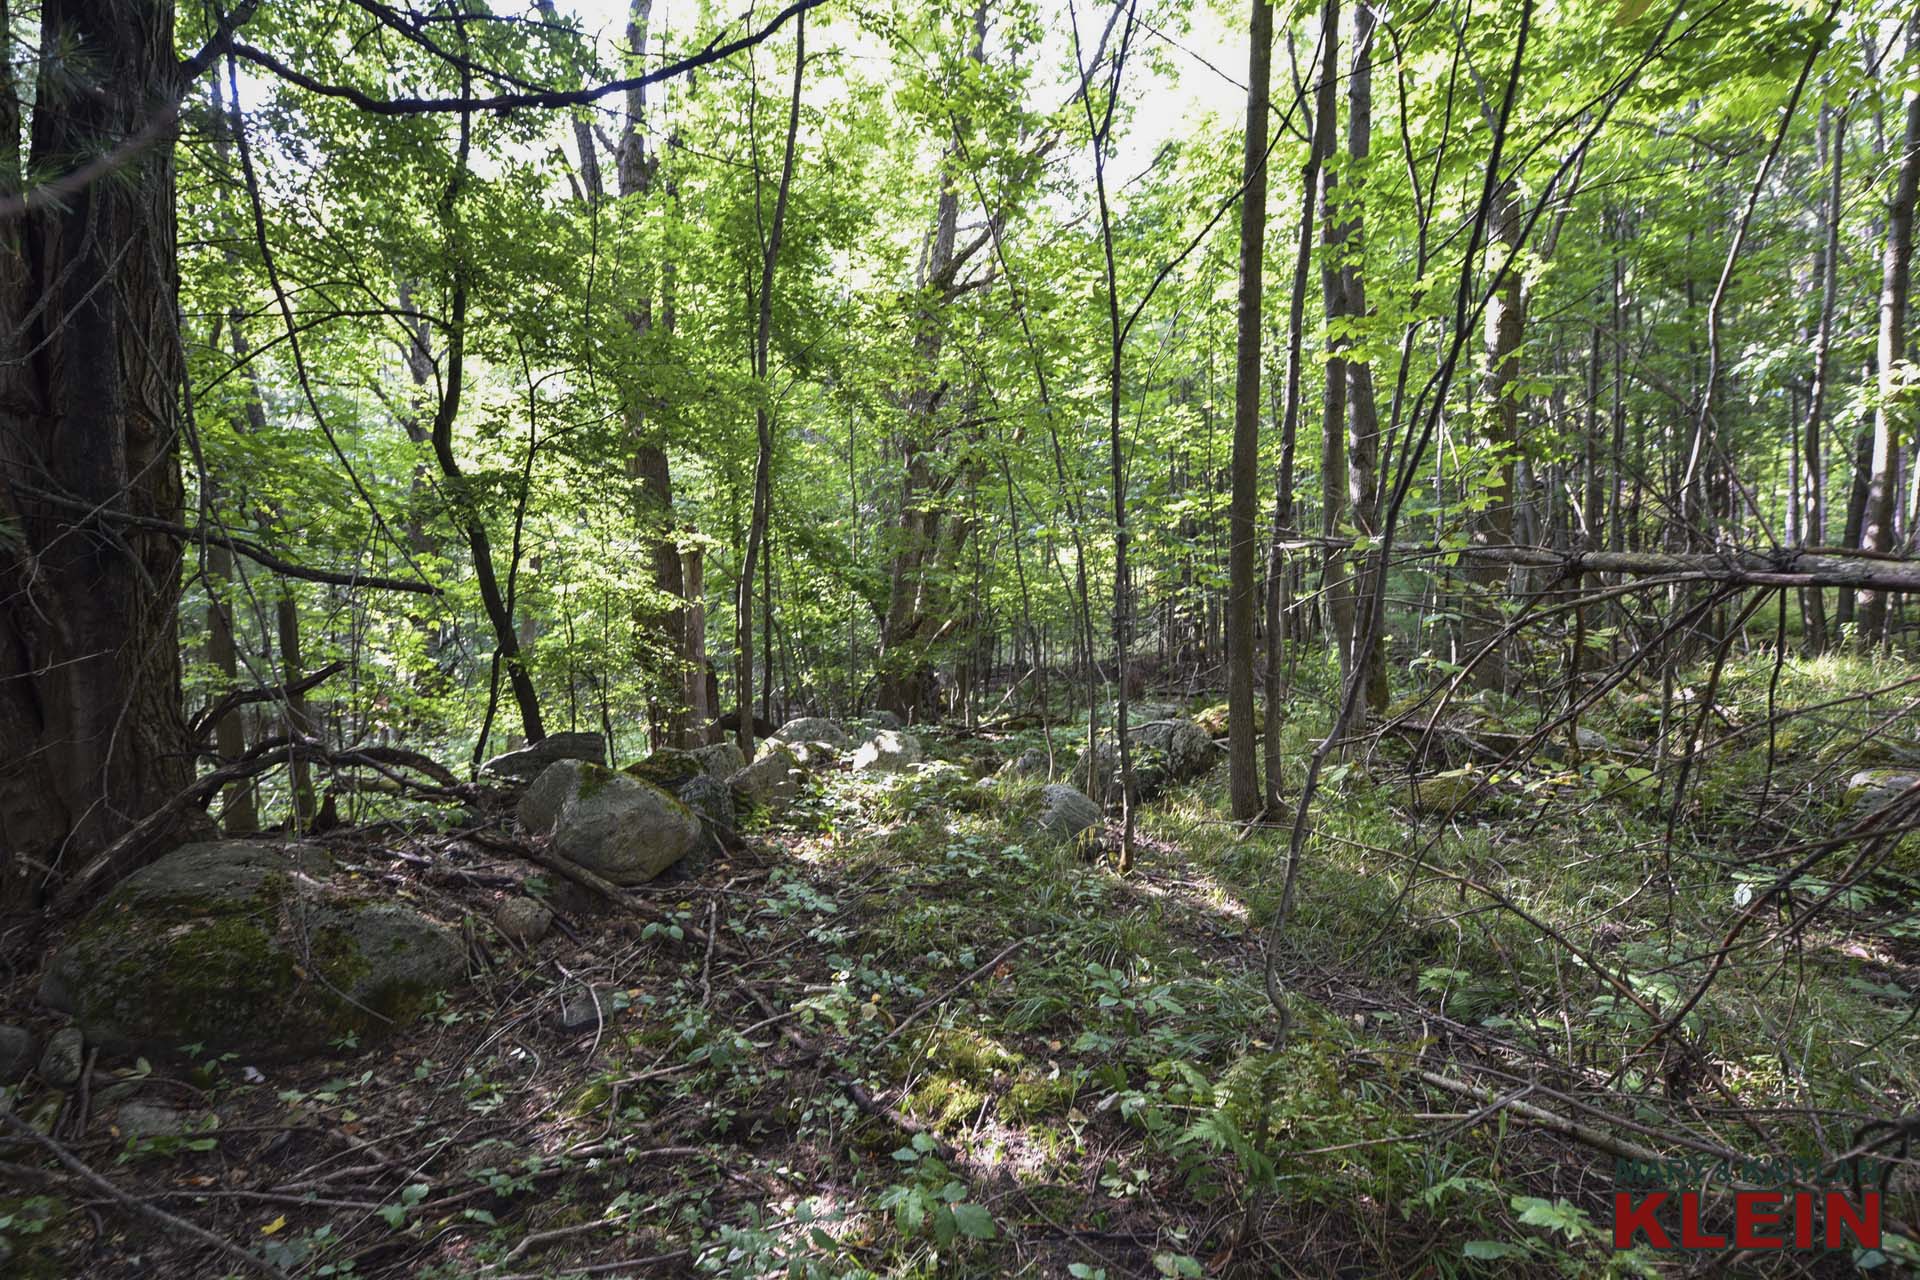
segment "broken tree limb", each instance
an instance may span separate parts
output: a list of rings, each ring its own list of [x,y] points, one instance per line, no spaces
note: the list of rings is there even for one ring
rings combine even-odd
[[[1462,557],[1526,568],[1558,570],[1563,579],[1583,574],[1650,575],[1683,575],[1700,580],[1740,585],[1821,589],[1868,589],[1901,593],[1920,593],[1920,562],[1880,556],[1792,551],[1768,552],[1732,550],[1705,554],[1613,552],[1558,552],[1531,547],[1468,547],[1459,550]]]

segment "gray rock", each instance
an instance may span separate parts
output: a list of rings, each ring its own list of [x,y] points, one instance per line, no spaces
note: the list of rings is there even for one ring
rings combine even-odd
[[[624,767],[621,772],[659,787],[671,793],[691,778],[706,772],[705,764],[691,752],[669,747],[660,747],[651,752],[645,759]]]
[[[602,734],[582,731],[556,733],[528,746],[493,757],[482,766],[484,772],[494,776],[526,781],[534,778],[555,762],[568,759],[586,761],[604,766],[606,762],[606,744]]]
[[[822,717],[800,717],[786,723],[772,736],[773,740],[790,743],[805,742],[819,742],[842,751],[851,745],[846,731],[835,721]]]
[[[583,762],[568,760],[549,766],[522,797],[517,815],[530,834],[552,834],[554,851],[617,884],[636,884],[652,880],[687,854],[700,836],[699,823],[685,805],[649,782]]]
[[[555,1019],[560,1031],[572,1033],[589,1031],[612,1022],[628,1008],[628,999],[624,992],[613,988],[596,987],[589,989],[577,988],[564,997]]]
[[[1045,786],[1041,792],[1041,810],[1038,820],[1039,831],[1057,838],[1071,840],[1088,830],[1096,829],[1104,819],[1100,807],[1080,791],[1068,785],[1056,783]]]
[[[1048,757],[1046,751],[1037,747],[1026,749],[1000,767],[995,776],[1012,779],[1045,776],[1048,770]]]
[[[1168,786],[1192,780],[1211,768],[1219,756],[1210,736],[1195,722],[1182,716],[1131,725],[1129,736],[1137,795],[1143,800],[1152,798]],[[1090,778],[1084,752],[1074,771],[1074,782],[1091,789],[1096,778],[1105,780],[1104,791],[1117,795],[1120,789],[1120,770],[1117,740],[1111,732],[1102,735],[1094,754],[1094,769]]]
[[[924,758],[920,740],[912,734],[895,730],[879,730],[855,752],[852,759],[852,769],[863,772],[898,772]]]
[[[56,1031],[50,1038],[38,1065],[38,1073],[42,1081],[49,1086],[58,1089],[72,1088],[79,1082],[84,1066],[85,1039],[80,1028],[69,1026]]]
[[[689,754],[700,761],[705,772],[710,776],[722,782],[747,764],[746,757],[737,744],[731,740],[692,750]]]
[[[578,792],[589,765],[586,761],[559,761],[542,771],[521,795],[516,807],[516,816],[527,833],[538,835],[551,834],[564,808]]]
[[[858,722],[875,730],[899,730],[906,726],[899,715],[884,709],[874,709],[857,717]]]
[[[212,1127],[213,1117],[207,1113],[195,1113],[157,1102],[129,1101],[119,1107],[114,1122],[125,1137],[143,1137],[181,1136],[206,1130]]]
[[[772,811],[781,808],[799,794],[805,779],[805,771],[794,752],[783,745],[776,748],[730,776],[728,782],[738,801],[748,808]]]
[[[515,896],[503,901],[494,912],[494,923],[502,935],[514,941],[526,944],[537,942],[547,934],[554,922],[554,913],[546,906],[535,899],[523,896]]]
[[[1851,811],[1856,815],[1862,815],[1880,809],[1893,802],[1920,781],[1920,775],[1911,770],[1875,768],[1857,771],[1849,780],[1846,796]]]
[[[718,851],[721,833],[734,831],[737,821],[734,792],[726,782],[703,775],[693,779],[680,788],[676,796],[701,821],[703,829],[703,843],[709,852]]]
[[[16,1083],[34,1066],[37,1046],[33,1034],[26,1028],[8,1024],[0,1024],[0,1085]]]
[[[763,746],[759,754],[763,755],[772,750],[788,750],[802,767],[810,770],[832,765],[839,760],[842,749],[828,742],[813,740],[787,741],[771,740]]]
[[[73,930],[42,976],[41,1001],[72,1014],[89,1041],[108,1051],[170,1052],[194,1043],[209,1053],[235,1051],[260,1060],[296,1058],[323,1051],[347,1035],[373,1040],[409,1020],[430,997],[465,976],[465,950],[458,936],[400,903],[367,897],[324,880],[331,861],[316,847],[228,841],[184,846],[125,880]]]

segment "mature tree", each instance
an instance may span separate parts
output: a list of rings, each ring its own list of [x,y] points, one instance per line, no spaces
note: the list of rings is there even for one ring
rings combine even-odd
[[[0,677],[0,735],[9,745],[0,763],[0,905],[29,904],[49,877],[102,850],[186,784],[192,773],[182,706],[178,632],[183,502],[179,465],[181,372],[172,149],[164,141],[194,69],[174,57],[172,4],[106,0],[49,0],[39,8],[41,57],[34,86],[0,85],[0,340]],[[72,168],[80,157],[110,157],[112,178]],[[21,103],[31,101],[27,155],[20,156]],[[25,190],[26,174],[74,176]]]

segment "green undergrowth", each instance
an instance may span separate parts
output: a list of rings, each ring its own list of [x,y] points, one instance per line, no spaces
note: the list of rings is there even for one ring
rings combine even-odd
[[[1790,727],[1819,720],[1823,745],[1850,731],[1895,765],[1920,749],[1894,695],[1845,702],[1888,674],[1855,661],[1728,662],[1710,740],[1736,734],[1699,759],[1668,837],[1681,719],[1669,714],[1670,759],[1652,752],[1645,689],[1624,689],[1581,719],[1607,746],[1525,760],[1417,759],[1407,737],[1381,733],[1332,761],[1313,804],[1292,918],[1276,927],[1292,810],[1320,727],[1309,688],[1283,730],[1288,803],[1251,827],[1226,817],[1224,767],[1143,807],[1135,870],[1122,876],[1104,851],[1036,839],[1029,802],[1040,781],[982,778],[1037,738],[925,734],[936,764],[893,777],[825,769],[766,837],[765,856],[652,892],[661,920],[588,940],[563,963],[613,980],[619,1012],[591,1042],[539,1043],[548,996],[508,978],[524,1013],[442,1003],[390,1057],[278,1096],[300,1115],[363,1124],[378,1106],[405,1107],[410,1132],[444,1135],[369,1216],[300,1210],[263,1242],[277,1264],[326,1274],[461,1276],[671,1254],[695,1275],[849,1277],[1347,1274],[1464,1277],[1681,1275],[1672,1258],[1610,1248],[1608,1157],[1429,1080],[1450,1077],[1514,1098],[1532,1082],[1638,1124],[1635,1141],[1688,1127],[1749,1149],[1818,1155],[1850,1140],[1860,1120],[1910,1107],[1920,1073],[1914,976],[1892,852],[1791,938],[1736,953],[1684,1013],[1732,919],[1798,856],[1781,849],[1847,822],[1853,759],[1827,746],[1781,746]],[[1528,736],[1551,710],[1484,697],[1444,713],[1475,733]],[[1844,852],[1812,868],[1754,927],[1763,940],[1810,908],[1841,874]],[[1413,774],[1465,777],[1470,804],[1415,804]],[[1886,1255],[1832,1256],[1814,1274],[1899,1273]],[[1836,704],[1777,722],[1768,776],[1768,690],[1776,709]],[[712,954],[697,939],[710,926],[736,951]],[[1676,1017],[1666,1048],[1641,1051]]]

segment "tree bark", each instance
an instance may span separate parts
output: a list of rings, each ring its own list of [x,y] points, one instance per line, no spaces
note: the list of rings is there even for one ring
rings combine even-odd
[[[1814,362],[1802,438],[1801,489],[1794,499],[1799,503],[1801,545],[1823,545],[1827,538],[1823,478],[1823,428],[1826,401],[1833,375],[1831,352],[1838,282],[1840,272],[1839,231],[1844,209],[1842,188],[1846,114],[1835,111],[1827,123],[1830,177],[1823,213],[1825,224],[1819,263],[1821,271],[1821,302],[1814,348]],[[1826,614],[1824,593],[1817,591],[1802,592],[1806,652],[1817,655],[1826,648]]]
[[[1302,202],[1289,304],[1287,358],[1281,414],[1282,456],[1276,483],[1273,535],[1268,558],[1266,617],[1267,623],[1267,666],[1264,683],[1267,805],[1277,804],[1281,789],[1281,727],[1285,612],[1282,606],[1286,572],[1283,541],[1295,509],[1292,492],[1292,474],[1301,398],[1305,298],[1310,279],[1319,174],[1333,148],[1339,0],[1323,0],[1320,17],[1323,48],[1314,106],[1312,139],[1301,177]]]
[[[1254,660],[1256,597],[1256,513],[1259,461],[1260,375],[1265,224],[1268,185],[1266,169],[1273,10],[1267,0],[1252,0],[1240,235],[1234,415],[1229,520],[1228,672],[1230,801],[1235,818],[1251,819],[1262,809],[1255,718]]]
[[[1363,254],[1365,217],[1357,186],[1371,151],[1371,87],[1372,53],[1378,14],[1374,4],[1362,2],[1355,8],[1353,68],[1349,82],[1349,158],[1356,164],[1348,198],[1352,207],[1345,234],[1347,263],[1343,269],[1342,291],[1346,314],[1362,324],[1368,315]],[[1370,359],[1345,360],[1350,427],[1347,470],[1349,515],[1355,529],[1366,538],[1379,534],[1379,421]],[[1360,714],[1385,712],[1389,700],[1385,628],[1377,626],[1364,654],[1360,652],[1362,627],[1354,626],[1352,643],[1365,687]],[[1358,557],[1351,598],[1363,603],[1372,600],[1373,577],[1366,569],[1367,557]]]
[[[1880,296],[1877,354],[1879,393],[1875,410],[1868,486],[1859,545],[1864,551],[1887,552],[1893,547],[1897,455],[1908,409],[1899,398],[1904,360],[1916,196],[1920,191],[1920,93],[1907,93],[1906,121],[1894,192],[1889,206]],[[1877,590],[1862,590],[1857,600],[1857,640],[1862,650],[1869,650],[1881,642],[1887,617],[1885,595]]]
[[[756,409],[757,452],[750,522],[736,596],[736,698],[739,717],[738,743],[750,760],[754,754],[753,682],[753,578],[767,531],[770,509],[772,450],[772,424],[767,385],[772,328],[772,302],[775,277],[794,167],[801,91],[805,60],[805,13],[797,18],[794,74],[782,169],[774,208],[762,254],[754,348],[754,371],[761,393]],[[764,637],[771,655],[772,636]]]
[[[162,142],[135,153],[109,180],[95,181],[0,227],[0,531],[0,739],[9,745],[0,760],[0,908],[37,902],[49,877],[102,849],[186,785],[190,775],[176,624],[181,548],[178,536],[149,527],[83,517],[34,495],[52,491],[106,512],[178,523],[184,506],[177,458],[182,361],[178,327],[172,147]],[[45,58],[33,100],[29,164],[9,145],[0,195],[18,195],[24,172],[65,172],[77,158],[103,154],[150,126],[154,113],[178,98],[172,4],[111,0],[47,0],[40,8],[41,49],[85,49],[89,57]],[[17,139],[20,96],[8,83],[0,127]],[[121,874],[166,847],[157,839],[113,869]]]
[[[1519,272],[1502,267],[1520,241],[1521,215],[1518,190],[1510,176],[1495,190],[1489,253],[1500,274],[1485,311],[1485,337],[1489,363],[1481,388],[1487,424],[1482,445],[1499,455],[1484,508],[1469,517],[1469,544],[1477,548],[1507,546],[1513,542],[1513,506],[1520,403],[1515,391],[1525,324]],[[1468,655],[1476,654],[1500,633],[1500,604],[1506,593],[1509,575],[1505,566],[1488,558],[1470,559],[1465,574],[1473,593],[1466,603],[1464,630]],[[1474,668],[1473,684],[1481,688],[1499,690],[1507,685],[1505,654],[1496,651],[1481,659]]]

